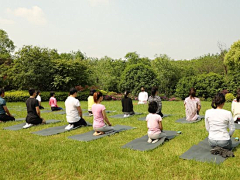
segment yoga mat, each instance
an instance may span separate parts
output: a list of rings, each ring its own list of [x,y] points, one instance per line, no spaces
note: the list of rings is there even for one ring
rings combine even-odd
[[[129,148],[135,150],[144,151],[148,151],[156,148],[162,144],[167,140],[170,140],[174,138],[177,134],[177,132],[175,131],[170,131],[164,130],[163,133],[164,131],[167,135],[167,137],[161,138],[158,142],[154,143],[150,143],[146,142],[148,141],[148,135],[146,135],[142,137],[135,139],[132,141],[122,146],[122,148]]]
[[[67,113],[64,111],[55,111],[54,114],[59,114],[63,115]]]
[[[42,110],[39,112],[44,113],[48,113],[53,111],[50,110]]]
[[[23,129],[23,126],[27,123],[20,123],[22,124],[13,125],[15,126],[4,127],[4,129],[9,130],[14,130],[14,131],[18,130]],[[61,122],[60,120],[55,120],[51,119],[53,120],[47,120],[46,123],[47,124]],[[45,125],[43,124],[38,124],[41,125]],[[33,127],[32,125],[31,127]]]
[[[127,118],[131,117],[135,115],[141,115],[142,113],[135,112],[135,114],[133,115],[128,116],[130,117],[124,117],[124,114],[119,114],[111,116],[109,117],[112,118]]]
[[[203,141],[199,142],[199,144],[193,146],[187,151],[180,156],[180,158],[184,159],[193,160],[204,162],[212,162],[217,164],[221,163],[226,159],[219,155],[215,155],[211,154],[210,150],[213,149],[209,146],[208,139],[209,138],[205,138]],[[237,147],[238,146],[240,142],[239,141],[235,141],[234,138],[231,138],[233,147]]]
[[[137,120],[143,121],[146,121],[146,117],[142,117]],[[172,115],[168,114],[164,114],[162,118],[164,118]]]
[[[201,118],[194,121],[188,121],[187,122],[186,117],[176,120],[175,122],[180,123],[195,123],[200,121],[206,117],[201,115],[199,117]]]
[[[112,135],[119,132],[127,130],[134,129],[134,127],[122,125],[115,125],[117,126],[112,126],[114,127],[114,131],[108,132],[106,132],[106,133],[102,135],[96,136],[93,135],[94,131],[93,129],[92,131],[82,134],[75,135],[68,137],[68,138],[80,141],[90,141],[102,138],[103,137]]]
[[[58,134],[68,131],[74,130],[78,128],[80,128],[80,126],[76,128],[70,130],[66,130],[65,127],[68,125],[65,125],[61,126],[53,127],[45,129],[39,131],[33,132],[31,133],[36,134],[42,136],[46,136]],[[93,125],[87,122],[87,126],[91,126]]]
[[[15,121],[21,121],[26,120],[26,118],[16,118]]]
[[[234,123],[235,125],[235,129],[240,129],[240,124]]]

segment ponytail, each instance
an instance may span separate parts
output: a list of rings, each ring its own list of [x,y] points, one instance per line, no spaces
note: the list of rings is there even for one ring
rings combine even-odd
[[[191,87],[193,88],[190,88],[189,93],[189,95],[191,99],[195,97],[196,97],[196,92],[195,88]]]
[[[211,106],[215,109],[226,101],[225,98],[224,94],[220,93],[217,94],[217,96],[216,94],[212,100],[212,102]]]
[[[99,99],[99,98],[103,96],[101,92],[95,92],[93,95],[94,102],[97,103],[97,102]]]
[[[158,88],[156,87],[152,87],[151,94],[152,97],[153,95],[153,98],[158,90]]]

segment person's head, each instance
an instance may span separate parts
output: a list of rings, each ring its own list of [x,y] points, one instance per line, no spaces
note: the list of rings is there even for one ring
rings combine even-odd
[[[144,92],[145,91],[144,87],[141,87],[141,91]]]
[[[157,102],[153,101],[152,100],[149,104],[148,108],[148,112],[151,113],[156,113],[158,108]]]
[[[93,95],[94,102],[96,103],[100,101],[101,102],[103,98],[103,96],[101,92],[95,92]]]
[[[192,98],[196,97],[196,89],[192,87],[193,88],[190,88],[189,92],[189,96]]]
[[[41,94],[41,91],[39,90],[37,90],[36,95],[37,96]]]
[[[95,89],[91,89],[89,95],[92,96],[93,96],[93,94],[97,91]]]
[[[34,88],[30,88],[29,91],[29,95],[32,96],[36,97],[37,92],[36,91]]]
[[[158,90],[158,88],[156,87],[152,87],[151,94],[153,96],[155,96],[157,94]]]
[[[127,98],[130,92],[131,91],[126,90],[124,93],[124,98]]]
[[[3,88],[0,88],[0,96],[3,97],[4,97],[4,94],[5,92]]]
[[[212,105],[211,106],[215,109],[220,106],[224,104],[226,100],[225,101],[225,97],[224,94],[220,93],[219,93],[217,94],[216,94],[212,100]]]
[[[71,88],[69,92],[69,94],[75,96],[76,98],[77,94],[77,89],[75,88]]]
[[[54,97],[55,96],[55,92],[51,91],[50,94],[51,97]]]

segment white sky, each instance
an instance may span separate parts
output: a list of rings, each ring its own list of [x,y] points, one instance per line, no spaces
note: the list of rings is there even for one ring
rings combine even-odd
[[[80,50],[85,53],[89,57],[99,57],[108,56],[114,58],[122,58],[129,52],[135,51],[143,57],[153,58],[155,54],[166,54],[174,59],[190,59],[210,53],[215,53],[219,52],[217,44],[219,42],[225,44],[228,49],[234,41],[240,40],[240,0],[137,0],[34,0],[0,0],[0,29],[5,30],[18,48],[20,48],[24,45],[32,45],[57,49],[60,52],[67,52]]]

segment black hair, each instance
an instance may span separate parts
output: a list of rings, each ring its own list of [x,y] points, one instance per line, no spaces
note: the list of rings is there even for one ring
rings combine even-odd
[[[212,102],[211,106],[215,109],[220,105],[224,103],[226,101],[225,98],[224,94],[223,93],[220,93],[216,94],[212,100]]]
[[[93,94],[97,91],[95,89],[91,89],[89,95],[92,96],[93,96]]]
[[[35,89],[31,88],[30,87],[29,92],[30,96],[31,96],[37,91]]]
[[[51,98],[54,94],[55,96],[55,92],[51,91],[50,94]]]
[[[158,88],[156,87],[152,87],[151,94],[152,96],[156,96],[155,95],[158,90]]]
[[[124,92],[124,98],[127,98],[129,93],[131,92],[127,90]]]
[[[39,90],[37,90],[37,97],[41,91]]]
[[[189,96],[192,98],[196,97],[196,89],[192,87],[193,88],[190,88],[189,92]]]
[[[72,95],[77,92],[77,89],[75,88],[71,88],[69,92],[70,94],[71,95]]]
[[[5,91],[3,88],[0,88],[0,95],[2,95]]]
[[[99,99],[99,98],[103,96],[101,92],[96,92],[93,94],[94,102],[97,103],[97,102]]]
[[[240,100],[240,88],[238,88],[237,91],[237,97],[236,98],[238,103]]]
[[[148,108],[148,112],[151,113],[156,113],[158,108],[158,105],[156,101],[151,101],[149,104]]]

